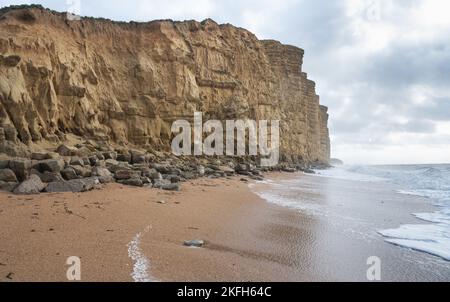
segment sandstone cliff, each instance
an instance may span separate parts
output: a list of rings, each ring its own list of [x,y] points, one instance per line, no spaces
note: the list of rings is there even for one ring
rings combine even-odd
[[[0,10],[0,153],[26,152],[43,146],[56,146],[68,139],[81,138],[116,146],[139,147],[143,149],[169,150],[172,122],[177,119],[192,119],[194,111],[204,112],[204,119],[249,119],[281,120],[281,152],[285,160],[297,162],[329,162],[330,146],[327,124],[328,119],[327,108],[319,105],[314,83],[302,72],[303,50],[274,41],[260,41],[249,31],[226,24],[221,26],[211,20],[175,22],[169,20],[144,23],[124,23],[85,18],[80,21],[68,21],[65,14],[34,7]]]

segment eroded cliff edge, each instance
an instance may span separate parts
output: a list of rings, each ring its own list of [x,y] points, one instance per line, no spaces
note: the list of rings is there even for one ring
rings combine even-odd
[[[296,162],[314,162],[329,163],[330,147],[327,107],[320,106],[314,83],[302,72],[303,50],[274,41],[262,41],[247,30],[228,25],[219,25],[212,20],[176,22],[168,20],[143,23],[124,23],[85,18],[80,21],[68,21],[65,14],[38,8],[0,10],[0,153],[18,156],[29,150],[58,145],[69,139],[77,138],[90,139],[103,144],[164,151],[169,151],[172,121],[179,119],[192,119],[194,111],[204,112],[204,119],[228,119],[281,120],[281,153],[284,160]]]

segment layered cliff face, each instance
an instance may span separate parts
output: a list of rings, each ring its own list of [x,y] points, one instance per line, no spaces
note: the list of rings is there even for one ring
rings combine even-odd
[[[121,23],[104,20],[86,19],[79,21],[67,21],[66,15],[37,8],[26,8],[0,11],[0,152],[8,153],[11,145],[20,145],[23,150],[60,144],[70,137],[78,137],[116,146],[131,146],[146,149],[169,150],[170,146],[172,122],[178,119],[192,120],[195,111],[203,112],[204,119],[229,119],[280,120],[281,154],[285,160],[328,163],[330,155],[327,108],[320,106],[314,83],[302,72],[303,50],[274,41],[260,41],[251,32],[229,25],[219,25],[211,20],[178,22],[168,21],[157,21],[146,23]]]

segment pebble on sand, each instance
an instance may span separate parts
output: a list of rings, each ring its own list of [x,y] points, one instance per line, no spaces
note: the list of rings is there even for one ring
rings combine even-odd
[[[191,240],[189,241],[185,241],[184,244],[185,246],[190,247],[195,247],[200,248],[204,246],[205,244],[206,243],[202,240]]]

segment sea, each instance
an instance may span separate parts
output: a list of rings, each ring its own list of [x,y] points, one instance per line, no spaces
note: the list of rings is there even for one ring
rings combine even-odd
[[[434,165],[395,165],[373,166],[356,165],[350,166],[341,166],[325,170],[316,171],[315,177],[323,177],[369,183],[367,182],[385,183],[393,186],[398,194],[420,196],[435,206],[436,211],[427,213],[409,213],[418,219],[419,223],[415,224],[404,224],[392,229],[378,229],[378,235],[383,237],[385,241],[400,247],[408,248],[437,256],[450,262],[450,164],[436,164]],[[274,189],[260,192],[261,197],[279,205],[297,209],[315,215],[319,215],[324,212],[317,204],[308,200],[294,200],[287,195],[279,194],[285,189],[291,190],[300,183],[291,182],[284,188],[279,184],[272,184]],[[309,190],[304,185],[301,190]]]

